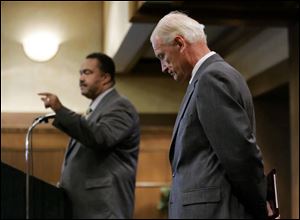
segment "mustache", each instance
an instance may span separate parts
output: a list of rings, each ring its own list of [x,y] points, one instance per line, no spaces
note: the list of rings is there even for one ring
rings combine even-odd
[[[80,81],[79,84],[81,86],[87,86],[84,82]]]

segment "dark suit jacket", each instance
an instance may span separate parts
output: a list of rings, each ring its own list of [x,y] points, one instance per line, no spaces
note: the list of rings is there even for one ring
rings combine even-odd
[[[75,113],[65,108],[63,108],[56,113],[56,118],[52,124],[72,137],[66,152],[64,163],[62,168],[61,183],[61,187],[64,188],[72,203],[73,218],[106,218],[131,218],[133,217],[136,170],[138,154],[138,147],[140,138],[139,121],[138,114],[130,102],[126,99],[118,94],[116,89],[107,94],[91,114],[87,120],[82,116]]]
[[[173,177],[169,205],[169,218],[253,218],[251,217],[262,218],[266,217],[266,185],[261,151],[256,144],[255,133],[255,119],[252,98],[246,83],[242,76],[232,67],[225,62],[219,55],[215,54],[208,58],[200,67],[188,88],[180,108],[174,128],[170,152],[170,158]]]

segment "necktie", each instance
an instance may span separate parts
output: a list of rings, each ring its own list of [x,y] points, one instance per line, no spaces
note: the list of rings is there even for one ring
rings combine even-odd
[[[88,118],[92,112],[92,108],[90,107],[86,110],[85,115],[85,119],[89,119]]]

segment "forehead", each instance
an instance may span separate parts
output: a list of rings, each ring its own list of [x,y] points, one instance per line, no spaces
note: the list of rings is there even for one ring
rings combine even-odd
[[[156,39],[155,37],[152,43],[152,46],[155,54],[157,55],[162,52],[163,52],[163,51],[166,46],[166,45],[163,44],[162,40],[156,37]]]
[[[89,59],[85,59],[82,64],[81,67],[81,69],[93,69],[98,68],[99,63],[97,59],[93,58],[87,58]]]

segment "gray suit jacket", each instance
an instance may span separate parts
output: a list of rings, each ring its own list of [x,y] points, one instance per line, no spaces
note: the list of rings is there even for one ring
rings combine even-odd
[[[73,218],[131,218],[133,217],[136,170],[138,154],[138,147],[140,138],[139,121],[138,115],[132,104],[126,99],[118,94],[116,90],[113,90],[105,96],[87,120],[83,117],[65,108],[63,108],[57,112],[53,125],[72,137],[66,153],[62,169],[61,182],[61,186],[66,192],[72,203],[72,208]]]
[[[169,205],[169,218],[253,218],[266,218],[266,185],[261,151],[256,144],[255,133],[255,119],[251,94],[243,77],[232,67],[225,62],[219,55],[215,54],[208,58],[200,67],[188,88],[180,108],[174,128],[170,152],[170,159],[173,177]]]

